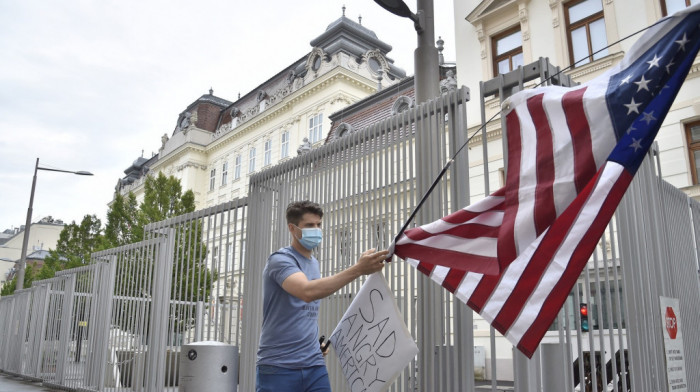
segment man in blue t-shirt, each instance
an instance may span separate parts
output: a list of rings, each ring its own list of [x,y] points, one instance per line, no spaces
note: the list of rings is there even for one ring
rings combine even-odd
[[[375,252],[374,248],[363,253],[356,264],[332,276],[321,278],[317,259],[312,254],[312,250],[321,242],[322,236],[321,228],[323,212],[318,204],[308,201],[292,202],[286,209],[286,218],[291,236],[291,245],[280,249],[269,256],[263,275],[263,322],[257,358],[256,392],[331,392],[330,384],[322,352],[319,347],[318,316],[320,300],[332,294],[358,277],[380,271],[388,254],[387,250]]]

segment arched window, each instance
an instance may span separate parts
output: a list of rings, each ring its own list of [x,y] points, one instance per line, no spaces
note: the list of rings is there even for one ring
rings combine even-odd
[[[340,124],[336,130],[336,138],[340,138],[345,136],[352,132],[355,129],[349,124],[344,122]]]
[[[401,96],[395,101],[393,106],[392,109],[392,115],[394,115],[405,111],[413,107],[414,105],[413,100],[409,97],[405,96]]]

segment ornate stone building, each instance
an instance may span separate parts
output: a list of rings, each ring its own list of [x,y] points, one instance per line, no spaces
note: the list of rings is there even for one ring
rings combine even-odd
[[[248,175],[309,150],[323,143],[331,127],[329,115],[365,98],[382,88],[396,84],[405,77],[405,72],[396,66],[388,56],[391,46],[379,39],[373,31],[343,16],[327,26],[326,31],[312,40],[310,52],[246,94],[234,100],[229,100],[215,96],[212,90],[191,103],[178,117],[174,129],[162,136],[162,144],[158,154],[149,159],[139,158],[125,171],[125,176],[117,183],[117,192],[124,194],[134,192],[139,200],[143,197],[143,185],[146,174],[159,172],[179,178],[184,189],[192,189],[195,193],[197,210],[247,195]]]

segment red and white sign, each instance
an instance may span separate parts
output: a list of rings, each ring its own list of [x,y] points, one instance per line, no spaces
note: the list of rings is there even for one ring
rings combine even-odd
[[[679,300],[676,298],[660,297],[660,307],[663,324],[664,348],[666,363],[668,391],[679,392],[687,392],[688,388],[687,384],[686,367],[683,346],[681,317],[680,319]]]
[[[676,316],[672,306],[667,306],[665,314],[665,327],[667,331],[670,338],[671,339],[675,340],[677,335],[678,329],[678,325]]]

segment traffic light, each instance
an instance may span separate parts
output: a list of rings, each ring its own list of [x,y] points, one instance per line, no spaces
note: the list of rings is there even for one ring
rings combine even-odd
[[[586,303],[581,303],[580,305],[580,309],[581,331],[584,332],[588,332],[589,330],[588,315],[588,308]]]

